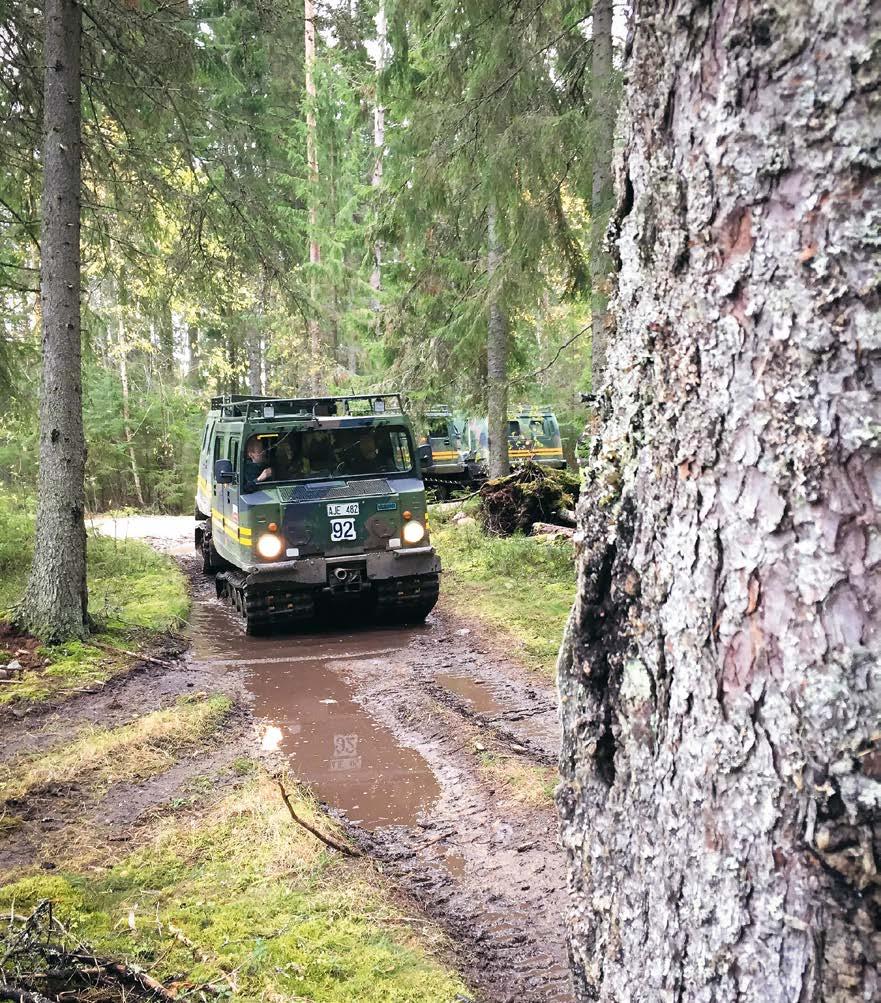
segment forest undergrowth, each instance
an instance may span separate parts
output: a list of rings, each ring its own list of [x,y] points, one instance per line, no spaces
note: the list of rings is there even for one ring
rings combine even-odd
[[[33,549],[35,499],[30,494],[0,489],[0,671],[0,705],[21,701],[32,703],[59,698],[83,688],[102,683],[127,667],[134,661],[128,652],[146,650],[161,637],[181,629],[190,606],[183,577],[172,560],[139,541],[120,541],[90,533],[88,544],[88,568],[89,608],[94,630],[87,640],[45,646],[17,633],[13,628],[16,606],[24,592]]]
[[[560,640],[575,594],[575,567],[571,540],[548,542],[520,535],[502,538],[488,535],[474,522],[468,521],[463,525],[452,522],[457,511],[473,512],[474,502],[467,502],[462,506],[434,506],[431,512],[432,540],[442,558],[444,569],[441,599],[444,606],[460,617],[473,619],[510,639],[511,645],[505,649],[525,665],[553,678]]]

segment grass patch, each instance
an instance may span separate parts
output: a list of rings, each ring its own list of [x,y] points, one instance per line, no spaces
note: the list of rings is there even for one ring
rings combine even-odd
[[[452,509],[432,514],[432,541],[440,553],[445,573],[442,585],[442,597],[445,604],[461,615],[475,618],[512,638],[514,653],[552,675],[563,630],[575,595],[576,575],[571,544],[567,541],[547,543],[516,535],[508,538],[486,536],[477,525],[456,526],[450,521]]]
[[[152,712],[127,725],[112,729],[87,728],[71,743],[45,754],[28,758],[0,767],[0,804],[25,797],[34,790],[48,783],[67,783],[84,780],[99,786],[121,781],[143,779],[163,772],[172,765],[180,751],[201,742],[216,730],[231,708],[232,702],[226,696],[215,695],[208,697],[179,699],[173,706]]]
[[[96,641],[118,647],[133,648],[149,642],[151,635],[177,629],[185,620],[189,605],[185,580],[172,558],[158,553],[142,541],[120,541],[97,535],[88,536],[88,570],[89,610],[97,625]],[[13,682],[0,686],[0,705],[21,701],[35,702],[63,696],[76,690],[105,681],[128,665],[127,658],[113,656],[87,642],[42,646],[38,661]],[[33,551],[34,502],[32,497],[0,488],[0,617],[14,610],[24,592]]]
[[[268,777],[255,778],[200,815],[162,819],[145,845],[115,865],[83,873],[64,863],[53,874],[35,873],[0,889],[0,910],[26,914],[43,899],[52,899],[55,913],[76,936],[91,944],[97,953],[140,966],[164,981],[184,972],[188,984],[213,984],[220,999],[256,1001],[310,1000],[314,1003],[435,1003],[452,1000],[466,988],[427,953],[424,944],[390,902],[382,883],[368,863],[343,861],[293,824]],[[296,811],[312,821],[320,816],[313,803],[295,794]],[[332,823],[321,817],[318,824],[327,828]]]
[[[498,751],[486,749],[478,752],[481,767],[506,788],[512,799],[518,803],[538,807],[553,805],[555,789],[559,778],[556,769],[527,763]]]

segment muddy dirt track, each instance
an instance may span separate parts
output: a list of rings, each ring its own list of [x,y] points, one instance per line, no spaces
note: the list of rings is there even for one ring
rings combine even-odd
[[[104,725],[120,722],[194,688],[231,693],[242,710],[231,720],[222,748],[182,761],[169,773],[140,788],[115,789],[96,807],[96,819],[126,839],[126,828],[171,797],[189,778],[219,769],[240,754],[260,755],[270,767],[285,767],[307,786],[399,888],[448,931],[460,970],[482,999],[493,1002],[557,1003],[572,1000],[564,942],[565,872],[556,836],[556,816],[547,792],[557,755],[558,729],[553,687],[495,653],[476,629],[439,610],[423,628],[387,629],[352,623],[346,613],[310,631],[254,638],[244,636],[236,613],[219,602],[189,549],[190,520],[135,519],[109,528],[121,535],[141,536],[175,556],[191,579],[193,596],[189,649],[174,669],[133,674],[65,705],[65,720],[99,718]],[[32,809],[33,825],[8,847],[0,866],[12,864],[39,839],[52,838],[52,790]],[[31,750],[54,732],[49,714],[29,715],[20,733]]]

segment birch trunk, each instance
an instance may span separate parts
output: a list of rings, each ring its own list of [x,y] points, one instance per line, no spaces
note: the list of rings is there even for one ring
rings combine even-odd
[[[55,640],[84,636],[87,626],[85,502],[84,485],[85,447],[83,427],[80,316],[80,191],[81,161],[80,61],[81,11],[75,0],[45,0],[43,170],[41,264],[42,363],[39,413],[40,459],[34,557],[20,615],[21,623],[40,636]]]
[[[378,193],[382,185],[385,136],[385,110],[379,99],[379,79],[385,70],[387,50],[387,24],[384,0],[380,0],[379,7],[376,18],[377,42],[376,73],[376,95],[374,107],[374,165],[371,180],[371,184],[378,204]],[[374,292],[373,307],[378,319],[380,308],[380,293],[382,285],[382,268],[383,242],[377,238],[373,246],[373,266],[370,283]]]
[[[611,258],[604,248],[604,239],[613,197],[611,163],[615,116],[615,103],[612,84],[612,0],[595,0],[592,10],[592,52],[591,85],[593,148],[590,261],[591,287],[592,389],[596,393],[602,386],[606,362],[609,323],[608,306],[612,268]]]
[[[501,254],[496,205],[494,201],[488,205],[488,239],[487,270],[489,297],[487,352],[488,455],[488,471],[491,478],[505,476],[510,470],[507,442],[508,387],[507,368],[509,350],[507,319],[501,301],[501,292],[497,275]]]
[[[879,150],[879,6],[869,0],[759,0],[749,5],[675,0],[663,10],[639,1],[627,88],[616,216],[621,261],[603,421],[580,510],[579,588],[558,666],[564,729],[559,800],[572,889],[571,953],[580,1000],[772,1003],[869,1001],[881,998],[881,762],[879,644],[881,592],[881,327],[878,314]]]

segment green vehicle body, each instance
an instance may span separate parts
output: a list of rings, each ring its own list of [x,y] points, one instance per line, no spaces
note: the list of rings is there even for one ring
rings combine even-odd
[[[217,591],[237,606],[250,632],[271,623],[311,619],[318,603],[353,598],[375,610],[378,616],[407,621],[422,620],[437,601],[440,561],[430,542],[424,484],[412,429],[397,395],[369,395],[360,397],[284,398],[225,396],[212,399],[202,439],[196,501],[196,540],[207,573],[217,573]],[[246,450],[253,437],[262,444],[269,475],[258,481]]]

